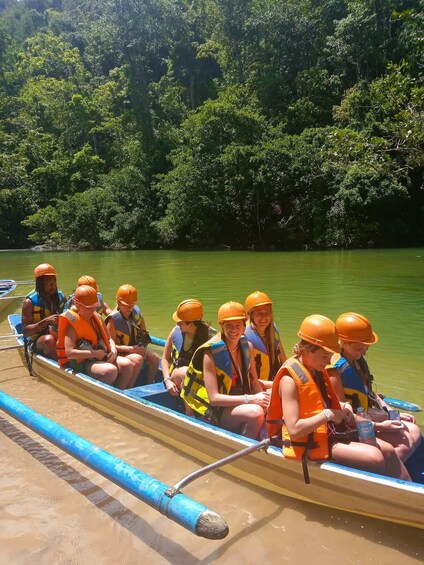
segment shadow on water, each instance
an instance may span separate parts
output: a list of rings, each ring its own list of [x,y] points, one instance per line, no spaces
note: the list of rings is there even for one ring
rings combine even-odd
[[[60,479],[64,481],[96,507],[140,539],[144,543],[148,545],[152,539],[158,540],[158,536],[162,538],[164,543],[164,551],[162,552],[156,547],[155,551],[172,564],[174,562],[168,556],[176,554],[180,556],[184,563],[190,565],[199,563],[198,559],[188,552],[180,545],[168,537],[161,536],[148,522],[125,506],[118,500],[102,489],[75,469],[24,432],[20,430],[12,423],[0,417],[0,431]]]
[[[279,507],[266,516],[248,526],[222,543],[217,550],[198,563],[206,565],[216,558],[224,555],[233,544],[240,543],[246,536],[255,535],[260,528],[276,526],[284,532],[285,528],[283,512],[288,509],[304,516],[302,527],[308,531],[308,523],[311,528],[316,525],[335,530],[342,530],[349,533],[350,544],[353,536],[357,536],[359,544],[366,540],[373,543],[378,543],[379,546],[398,551],[407,557],[423,561],[424,552],[422,530],[411,527],[379,520],[372,518],[317,505],[287,497],[283,495],[273,494],[261,488],[250,485],[241,480],[236,481],[245,485],[260,496],[272,503],[279,502]],[[216,474],[224,476],[221,470]]]

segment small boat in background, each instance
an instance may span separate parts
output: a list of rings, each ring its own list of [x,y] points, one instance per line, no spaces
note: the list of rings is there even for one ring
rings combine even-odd
[[[122,391],[80,373],[59,368],[57,362],[35,353],[32,360],[33,373],[63,391],[127,424],[132,426],[200,461],[209,464],[250,448],[255,450],[221,468],[228,474],[275,493],[313,503],[378,519],[424,529],[424,441],[406,464],[414,483],[375,474],[344,466],[328,461],[308,461],[310,484],[305,484],[302,462],[284,458],[281,449],[272,445],[264,449],[255,449],[259,442],[185,415],[180,399],[169,395],[162,382],[138,386]],[[9,323],[18,343],[22,344],[20,315],[14,314],[9,316]],[[152,336],[152,344],[163,345],[164,341]],[[22,346],[19,353],[24,357]]]
[[[0,312],[5,309],[8,304],[17,297],[13,296],[14,291],[16,290],[17,286],[16,282],[14,280],[0,279]]]

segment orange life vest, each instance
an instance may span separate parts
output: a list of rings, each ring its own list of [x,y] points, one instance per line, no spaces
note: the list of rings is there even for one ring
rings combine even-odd
[[[290,458],[301,459],[306,449],[306,444],[314,442],[314,446],[309,448],[308,457],[313,460],[328,459],[330,455],[328,439],[328,429],[327,422],[323,423],[311,435],[292,441],[286,427],[282,421],[283,416],[281,398],[279,392],[279,385],[282,377],[286,375],[292,377],[297,387],[299,402],[299,418],[303,419],[319,413],[326,407],[322,395],[318,386],[310,373],[295,356],[288,359],[279,370],[275,378],[273,385],[270,404],[268,409],[267,418],[271,422],[267,424],[269,437],[277,435],[281,432],[283,441],[283,453],[285,457]],[[340,410],[340,405],[332,386],[326,369],[322,373],[328,394],[332,402],[332,408]]]
[[[98,349],[100,340],[102,340],[107,352],[110,353],[110,348],[109,337],[103,320],[101,316],[95,312],[92,319],[96,327],[96,331],[92,324],[80,316],[73,307],[59,316],[59,323],[58,338],[56,348],[59,366],[63,366],[70,361],[65,354],[64,344],[66,329],[69,323],[74,329],[77,336],[77,343],[76,347],[78,348],[78,341],[83,340],[89,342],[93,349]]]

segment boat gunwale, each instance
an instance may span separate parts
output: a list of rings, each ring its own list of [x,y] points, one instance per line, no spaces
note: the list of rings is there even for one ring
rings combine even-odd
[[[177,438],[179,434],[186,439],[188,430],[196,430],[196,441],[213,447],[216,452],[223,452],[223,456],[255,444],[254,440],[195,419],[142,397],[131,396],[130,391],[144,387],[135,387],[126,391],[122,391],[82,373],[60,368],[57,362],[35,353],[34,361],[42,367],[51,368],[48,376],[35,372],[43,380],[54,385],[68,394],[131,426],[193,457],[201,462],[212,462],[216,458],[203,450],[196,449],[189,451],[183,448],[188,444]],[[260,477],[255,482],[248,478],[254,474],[248,469],[262,466],[266,461],[269,477],[281,472],[295,480],[301,472],[301,462],[285,459],[280,449],[273,446],[267,449],[252,453],[247,457],[237,461],[226,467],[228,473],[255,485],[277,493],[326,506],[331,506],[316,496],[308,496],[288,490]],[[355,481],[355,488],[348,489],[354,492],[363,491],[368,483],[393,491],[401,491],[407,495],[424,495],[424,485],[409,482],[348,467],[330,461],[308,462],[312,485],[310,494],[324,487],[328,489],[327,482],[338,481],[337,476],[344,478],[348,476]],[[424,522],[420,522],[369,512],[362,512],[358,509],[331,504],[334,508],[419,528],[424,528]],[[134,420],[119,413],[119,406],[125,406],[133,415],[137,414],[140,420]],[[155,425],[157,421],[168,430],[172,426],[174,437],[166,437]],[[15,320],[20,320],[20,315],[9,315],[9,321],[14,333],[17,334]],[[100,403],[101,399],[110,403],[112,398],[115,410],[109,409],[107,405]],[[88,391],[100,402],[93,402],[83,394]],[[75,389],[84,383],[81,394]],[[284,467],[280,466],[282,460],[286,461]],[[65,384],[72,384],[73,388],[66,387]],[[21,344],[24,339],[17,337]]]

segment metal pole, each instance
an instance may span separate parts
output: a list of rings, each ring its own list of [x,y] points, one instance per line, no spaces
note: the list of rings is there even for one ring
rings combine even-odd
[[[171,487],[169,489],[166,493],[167,495],[172,497],[179,493],[181,489],[202,476],[249,454],[266,448],[270,446],[272,442],[272,438],[267,438],[263,440],[223,458],[193,472],[186,476]]]

